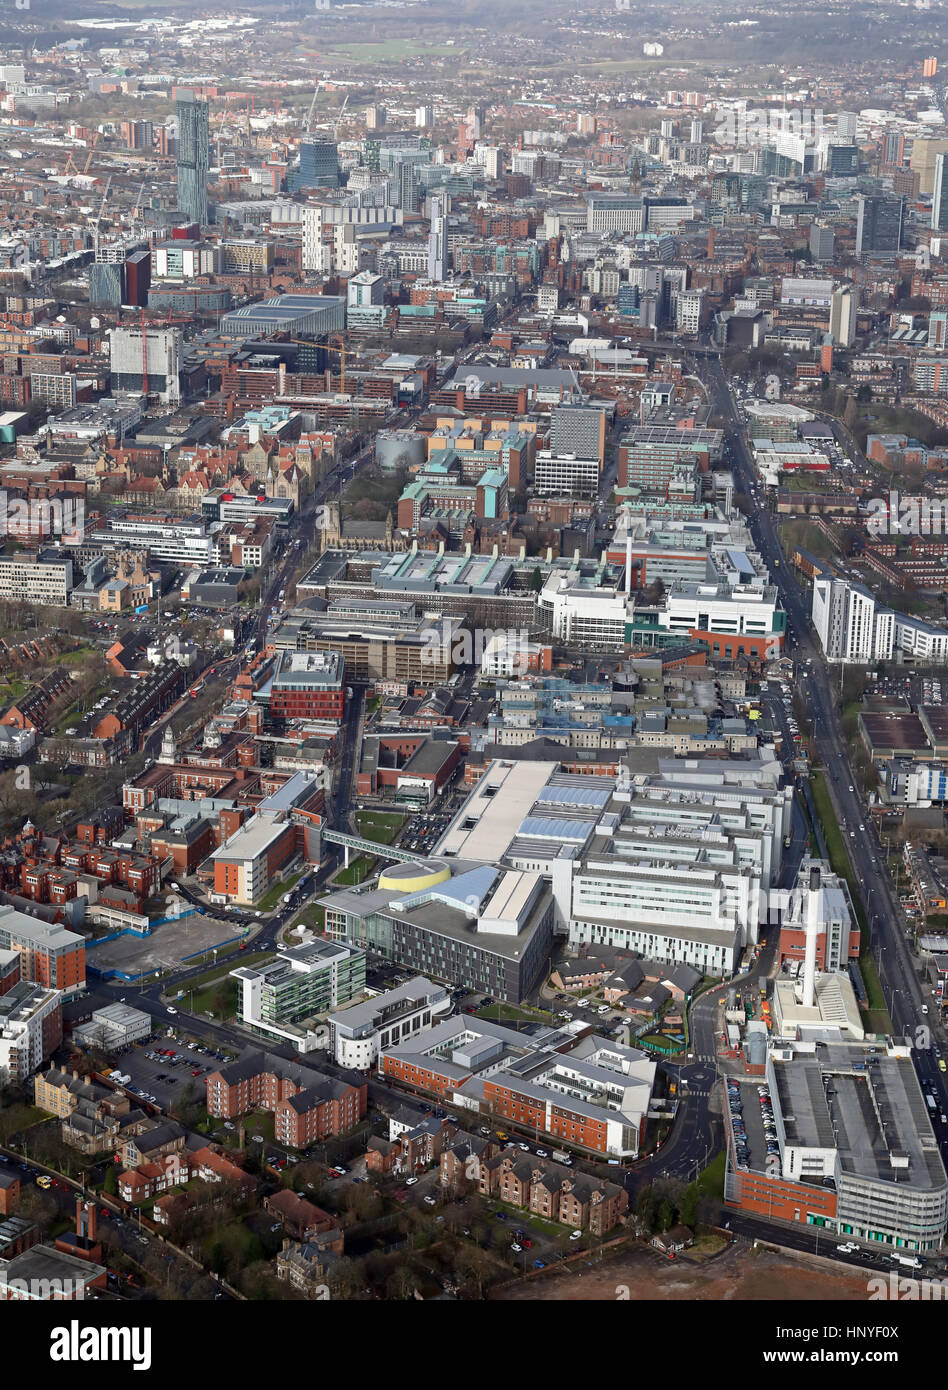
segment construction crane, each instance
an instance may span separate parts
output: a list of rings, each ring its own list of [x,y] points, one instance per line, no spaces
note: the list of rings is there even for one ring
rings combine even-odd
[[[226,108],[222,108],[220,112],[216,113],[217,123],[217,127],[216,134],[212,138],[216,146],[216,156],[218,169],[222,167],[221,144],[221,138],[225,119],[228,114]]]
[[[318,97],[320,84],[317,83],[303,128],[303,134],[307,135],[311,132],[312,128],[313,115]]]
[[[105,208],[109,192],[112,179],[111,175],[108,176],[99,209],[94,222],[94,248],[96,260],[98,259],[99,245],[99,232],[100,224]]]
[[[141,222],[141,236],[146,236],[146,230],[144,220],[141,216],[142,201],[146,184],[143,180],[138,195],[130,220],[130,228],[134,236],[136,226]]]
[[[341,334],[333,334],[328,337],[326,343],[316,343],[310,339],[289,338],[289,341],[294,344],[308,346],[318,346],[328,353],[340,353],[340,384],[342,393],[346,392],[346,381],[345,368],[347,347]],[[333,346],[336,342],[339,346]]]
[[[347,93],[338,115],[332,124],[333,138],[334,143],[338,141],[338,130],[344,112],[348,104],[349,94]]]
[[[83,170],[83,175],[88,174],[92,162],[96,147],[100,137],[100,132],[96,131],[93,137],[92,144],[86,161]]]
[[[67,177],[71,171],[75,173],[74,153],[70,150],[66,165],[63,171],[63,177]]]

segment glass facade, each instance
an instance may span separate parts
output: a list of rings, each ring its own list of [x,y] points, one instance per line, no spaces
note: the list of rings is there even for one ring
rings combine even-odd
[[[209,110],[207,102],[183,96],[177,103],[178,144],[177,155],[177,191],[179,211],[186,220],[204,226],[208,221],[207,184],[209,164]]]

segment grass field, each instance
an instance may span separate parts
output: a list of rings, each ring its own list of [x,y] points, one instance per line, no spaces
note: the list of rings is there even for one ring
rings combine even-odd
[[[228,956],[227,964],[223,966],[219,965],[188,982],[188,987],[196,990],[224,979],[235,964],[246,965],[253,964],[265,959],[272,958],[274,951],[247,952],[241,953],[235,948]]]
[[[357,814],[355,818],[356,827],[361,835],[365,838],[381,844],[391,844],[405,823],[405,816],[395,813],[364,811]]]
[[[293,924],[294,930],[300,926],[322,933],[325,929],[325,908],[318,904],[310,904]]]
[[[238,992],[237,981],[227,975],[195,992],[186,991],[185,996],[190,1012],[200,1014],[211,1012],[217,1017],[224,1019],[231,1017],[236,1013]],[[223,1008],[218,1007],[218,996],[222,991],[224,995]]]
[[[715,1156],[701,1173],[697,1181],[698,1186],[703,1195],[716,1198],[719,1200],[723,1199],[726,1156],[723,1150]]]
[[[333,881],[335,885],[352,886],[363,882],[368,875],[372,867],[372,861],[363,855],[351,861],[349,866],[339,871]]]
[[[392,40],[375,43],[358,43],[330,48],[325,56],[345,58],[353,62],[377,63],[382,62],[397,62],[420,57],[453,56],[459,58],[467,51],[460,46],[443,44],[430,44],[409,39],[403,40]]]
[[[828,789],[821,773],[814,772],[810,779],[814,802],[822,827],[832,868],[840,877],[845,878],[857,913],[861,934],[859,966],[866,987],[868,1003],[863,1012],[868,1030],[882,1033],[892,1033],[892,1025],[889,1017],[871,948],[868,926],[844,839],[837,823]]]

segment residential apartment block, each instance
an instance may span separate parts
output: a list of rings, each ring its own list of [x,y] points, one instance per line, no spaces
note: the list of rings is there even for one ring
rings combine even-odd
[[[206,1079],[207,1111],[217,1119],[234,1119],[257,1108],[273,1113],[276,1140],[293,1148],[304,1148],[316,1141],[344,1133],[365,1115],[367,1092],[364,1080],[356,1075],[350,1082],[326,1075],[314,1067],[291,1062],[260,1052],[247,1052],[237,1061],[220,1068]]]

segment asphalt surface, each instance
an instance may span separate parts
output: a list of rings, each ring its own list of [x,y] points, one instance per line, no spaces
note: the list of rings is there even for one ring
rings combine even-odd
[[[788,617],[788,649],[795,662],[795,679],[812,718],[814,751],[820,760],[870,925],[872,948],[895,1034],[924,1044],[927,1029],[933,1041],[945,1041],[940,1023],[921,1009],[932,1000],[919,980],[898,900],[885,863],[885,853],[852,769],[837,713],[832,675],[810,623],[809,602],[782,553],[771,513],[763,506],[750,520],[751,534],[778,590]],[[715,412],[727,420],[732,467],[742,491],[748,492],[755,474],[738,412],[719,361],[709,362],[708,375]],[[918,1074],[933,1078],[938,1102],[944,1109],[948,1094],[944,1079],[928,1046],[919,1046],[914,1053]]]

